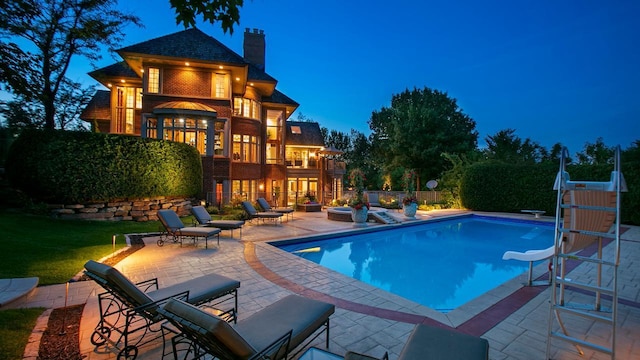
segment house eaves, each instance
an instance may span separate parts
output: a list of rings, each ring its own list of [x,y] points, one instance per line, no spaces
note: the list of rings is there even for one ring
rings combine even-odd
[[[141,77],[134,71],[130,68],[126,62],[122,61],[93,71],[87,74],[96,80],[106,87],[113,83],[132,82],[137,83],[141,83]]]
[[[299,106],[299,104],[275,88],[271,96],[264,96],[262,99],[262,104],[269,106],[286,106],[286,113],[287,119]]]

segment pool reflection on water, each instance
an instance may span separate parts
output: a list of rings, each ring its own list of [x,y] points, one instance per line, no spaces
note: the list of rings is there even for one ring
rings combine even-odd
[[[348,276],[396,294],[421,304],[446,313],[528,270],[528,263],[514,260],[502,260],[503,253],[508,250],[522,251],[547,248],[553,244],[554,226],[549,223],[503,219],[476,215],[369,233],[295,244],[275,245],[287,251]]]

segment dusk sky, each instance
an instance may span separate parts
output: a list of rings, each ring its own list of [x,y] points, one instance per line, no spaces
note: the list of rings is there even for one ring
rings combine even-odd
[[[390,105],[391,96],[407,89],[427,87],[443,91],[456,100],[462,111],[476,121],[480,147],[484,147],[486,137],[504,129],[513,128],[521,139],[529,138],[547,148],[558,142],[568,147],[572,155],[582,150],[586,142],[594,143],[601,136],[607,146],[620,145],[625,150],[640,136],[640,1],[562,0],[522,1],[334,1],[246,0],[233,35],[223,33],[219,24],[199,23],[198,27],[241,55],[244,28],[264,29],[266,36],[266,72],[278,80],[278,89],[299,103],[300,107],[290,119],[296,120],[299,112],[328,128],[348,133],[352,128],[369,135],[368,121],[372,112]],[[145,28],[129,27],[122,47],[185,29],[177,25],[168,0],[120,1],[120,9],[134,13],[142,19]],[[92,67],[75,61],[70,77],[88,84],[96,84],[86,74]],[[107,56],[98,63],[98,67],[109,65],[116,60]]]

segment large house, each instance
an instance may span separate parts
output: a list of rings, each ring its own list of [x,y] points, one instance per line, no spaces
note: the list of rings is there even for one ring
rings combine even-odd
[[[105,133],[128,134],[188,143],[198,149],[202,156],[203,172],[203,187],[208,204],[225,204],[235,197],[252,200],[263,196],[276,205],[292,205],[309,193],[326,202],[341,195],[344,164],[333,160],[330,151],[325,150],[319,124],[311,122],[298,122],[286,121],[300,104],[276,89],[277,80],[265,72],[265,35],[263,31],[246,29],[244,36],[244,58],[215,39],[196,29],[189,29],[125,47],[117,51],[124,61],[94,71],[89,74],[109,90],[99,90],[80,117],[97,130]]]

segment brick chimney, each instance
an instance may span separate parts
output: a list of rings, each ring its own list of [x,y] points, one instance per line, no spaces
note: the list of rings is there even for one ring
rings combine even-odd
[[[252,31],[248,28],[246,28],[244,34],[244,43],[243,47],[244,53],[244,60],[254,65],[260,69],[264,71],[265,69],[265,37],[264,30],[259,30],[254,28]]]

